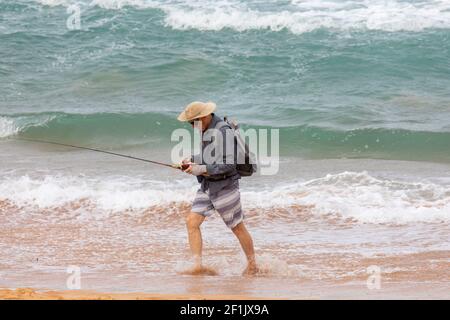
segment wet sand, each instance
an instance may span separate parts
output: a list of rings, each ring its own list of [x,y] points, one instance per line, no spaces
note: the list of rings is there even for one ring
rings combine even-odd
[[[330,299],[343,300],[347,299],[364,300],[395,299],[446,300],[450,300],[450,284],[446,283],[405,283],[397,282],[385,284],[379,289],[369,289],[365,288],[359,283],[338,285],[317,283],[313,284],[305,284],[302,290],[305,294],[287,298],[280,296],[257,296],[233,294],[164,294],[137,292],[99,292],[87,290],[66,290],[56,291],[31,289],[33,288],[0,289],[0,300],[273,300],[277,299],[302,300],[311,300]]]
[[[22,209],[4,200],[0,205],[0,287],[0,299],[246,299],[262,298],[267,299],[450,299],[450,252],[447,245],[448,224],[384,225],[363,224],[331,218],[319,220],[312,218],[307,208],[293,208],[290,214],[280,211],[265,214],[263,220],[258,218],[263,214],[248,210],[248,226],[255,238],[258,264],[268,272],[262,277],[241,277],[245,261],[236,239],[225,228],[218,216],[210,218],[203,227],[205,244],[204,251],[206,265],[217,270],[218,276],[187,276],[182,274],[189,263],[189,254],[183,217],[188,210],[189,204],[174,204],[167,208],[152,208],[137,214],[125,212],[115,215],[82,218],[72,208],[87,206],[83,203],[72,204],[62,208],[46,209],[32,208]],[[381,289],[370,290],[367,286],[368,270],[372,265],[381,269]],[[79,266],[81,274],[81,290],[68,290],[69,266]],[[273,224],[285,231],[282,235],[273,232]]]
[[[92,291],[79,290],[53,291],[42,291],[29,288],[20,288],[16,289],[0,289],[0,299],[5,300],[244,300],[248,299],[253,300],[266,299],[268,298],[234,295],[194,295],[172,294],[165,294],[133,293],[103,293]]]
[[[414,184],[376,179],[365,173],[344,173],[313,181],[305,185],[284,186],[260,193],[243,188],[243,204],[246,214],[246,224],[254,239],[258,265],[266,271],[265,276],[250,278],[240,276],[247,263],[237,240],[217,214],[210,216],[202,227],[205,264],[217,271],[218,276],[188,276],[182,274],[191,264],[184,217],[189,211],[195,187],[176,189],[176,199],[168,188],[163,192],[151,183],[150,189],[133,180],[110,185],[91,183],[99,180],[97,176],[74,178],[65,184],[65,178],[51,177],[43,180],[25,176],[20,172],[3,178],[3,195],[0,199],[0,286],[2,299],[251,299],[450,299],[450,250],[448,236],[450,229],[445,210],[450,195],[448,187],[435,184]],[[325,202],[347,203],[349,191],[356,199],[357,210],[351,206],[332,211],[320,207]],[[372,267],[380,269],[381,289],[369,290],[366,283]],[[72,266],[80,269],[81,291],[71,289],[67,284]],[[396,197],[392,209],[378,205],[398,189],[404,190]],[[155,205],[134,205],[149,195],[158,199]],[[406,212],[401,200],[405,198],[412,200]],[[88,190],[72,198],[68,196],[84,188]],[[305,189],[317,197],[305,196]],[[117,199],[119,207],[110,207]],[[288,197],[295,201],[283,204]],[[107,174],[104,181],[112,181]],[[272,201],[265,206],[266,198]],[[367,200],[369,205],[361,207]]]

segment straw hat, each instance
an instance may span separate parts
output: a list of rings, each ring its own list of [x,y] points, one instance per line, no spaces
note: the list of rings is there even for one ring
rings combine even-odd
[[[178,115],[178,120],[181,121],[191,121],[208,115],[212,113],[213,113],[216,108],[216,104],[212,102],[208,102],[206,103],[195,101],[197,102],[193,102],[186,106],[185,110]]]

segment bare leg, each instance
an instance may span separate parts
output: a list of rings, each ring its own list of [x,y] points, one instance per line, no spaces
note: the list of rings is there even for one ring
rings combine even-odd
[[[242,222],[232,229],[233,233],[236,235],[247,258],[248,265],[244,272],[244,275],[253,275],[257,273],[258,269],[256,265],[255,255],[252,237],[251,236],[245,226],[243,222]]]
[[[202,265],[202,237],[200,227],[205,218],[205,217],[197,213],[191,212],[186,216],[186,223],[188,234],[189,243],[192,254],[194,258],[194,269],[201,269]]]

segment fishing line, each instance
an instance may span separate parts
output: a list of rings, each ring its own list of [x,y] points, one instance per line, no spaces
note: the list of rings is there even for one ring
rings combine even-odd
[[[135,160],[154,164],[157,165],[168,167],[175,169],[182,169],[181,165],[175,164],[169,164],[156,161],[122,154],[103,150],[92,148],[67,144],[51,141],[23,138],[8,138],[14,140],[30,142],[50,144],[55,145],[74,148],[92,151],[121,157]]]

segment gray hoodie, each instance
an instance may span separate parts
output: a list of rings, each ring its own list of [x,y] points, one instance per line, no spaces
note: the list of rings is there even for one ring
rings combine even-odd
[[[206,164],[207,172],[209,176],[196,176],[199,182],[203,191],[209,190],[210,193],[215,193],[221,190],[221,189],[234,183],[238,183],[237,180],[241,178],[236,169],[237,158],[236,143],[233,138],[234,150],[228,150],[224,142],[223,160],[222,163],[216,163],[217,159],[212,163],[205,163],[203,156],[200,162],[199,155],[192,156],[193,162],[200,164]],[[213,129],[217,127],[218,123],[224,120],[213,113],[212,116],[212,120],[205,132],[210,129]],[[222,135],[224,141],[233,135],[226,132],[233,129],[227,124],[219,129]],[[212,143],[216,143],[213,138],[212,141],[202,141],[202,148],[201,152],[203,153],[206,147]],[[230,161],[230,159],[234,159],[234,161]]]

